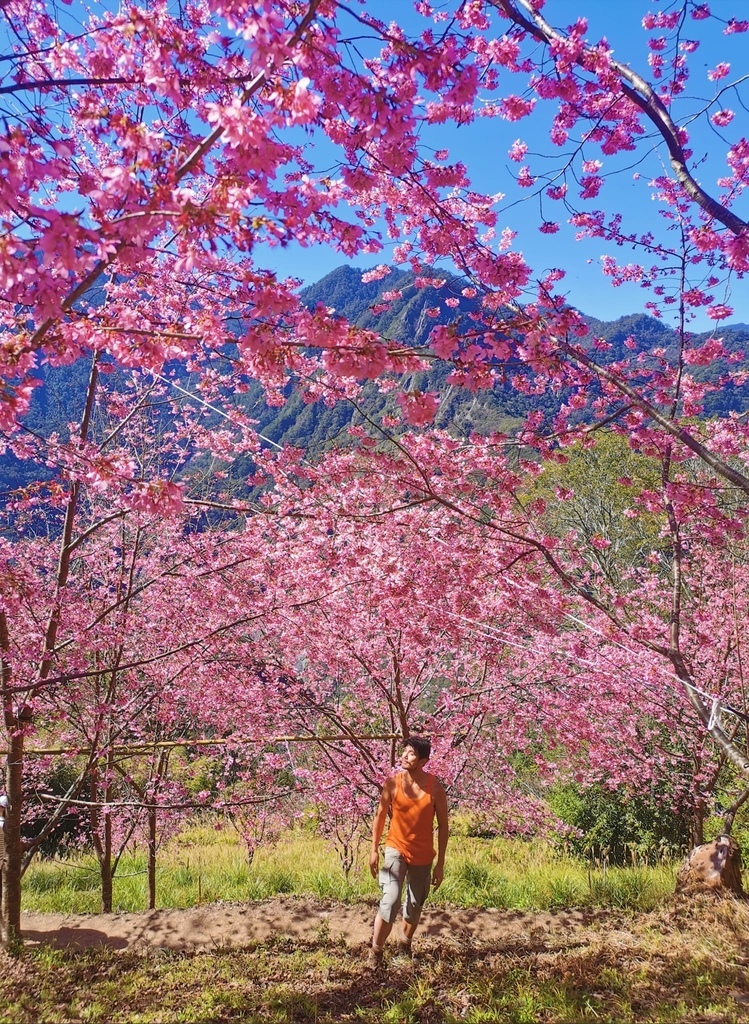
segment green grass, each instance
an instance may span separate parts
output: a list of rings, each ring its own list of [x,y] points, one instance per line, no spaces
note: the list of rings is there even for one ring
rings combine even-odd
[[[749,1024],[749,989],[746,983],[749,907],[734,903],[673,906],[674,866],[598,869],[555,852],[549,845],[455,835],[450,844],[445,880],[432,903],[508,909],[543,912],[576,908],[602,908],[568,930],[551,932],[530,920],[527,935],[497,931],[492,936],[441,940],[422,936],[415,962],[397,963],[389,952],[384,973],[366,971],[362,949],[349,947],[321,927],[312,942],[284,938],[240,949],[182,952],[151,948],[144,951],[100,949],[59,951],[46,947],[27,948],[17,959],[0,955],[0,1021],[16,1024],[202,1024],[241,1021],[251,1024],[332,1024],[338,1022],[409,1024],[537,1024],[675,1024],[680,1021]],[[258,850],[251,866],[233,834],[195,826],[164,848],[158,860],[158,906],[187,907],[218,900],[247,901],[287,893],[351,902],[375,899],[376,888],[365,863],[358,864],[346,881],[334,855],[322,840],[302,830],[288,833],[275,848]],[[99,910],[98,874],[90,857],[64,862],[36,862],[24,879],[24,909],[76,912]],[[116,910],[142,910],[146,902],[145,859],[138,851],[124,859],[114,886]]]
[[[607,907],[646,910],[656,907],[674,891],[675,866],[667,865],[601,869],[559,853],[545,843],[476,838],[457,835],[450,840],[444,884],[430,898],[432,903],[507,909],[550,910],[572,907]],[[363,860],[345,878],[332,850],[322,839],[302,830],[287,833],[275,847],[258,850],[250,866],[243,846],[233,834],[201,825],[188,830],[161,850],[157,864],[157,907],[185,908],[220,900],[237,901],[257,900],[280,894],[292,893],[348,902],[371,898],[377,889]],[[44,912],[89,913],[100,910],[98,866],[92,856],[82,856],[66,861],[34,861],[23,881],[23,909]],[[123,857],[114,881],[114,911],[140,911],[147,906],[146,854],[138,851]]]
[[[186,953],[155,950],[140,954],[132,951],[28,949],[18,960],[5,959],[0,977],[0,1021],[18,1024],[203,1024],[242,1021],[248,1024],[331,1024],[345,1020],[366,1024],[448,1024],[498,1022],[505,1024],[672,1024],[676,1022],[749,1024],[745,977],[745,952],[749,931],[749,908],[705,903],[700,909],[662,909],[643,916],[614,912],[605,929],[600,922],[583,932],[534,937],[510,947],[502,939],[478,943],[422,941],[416,961],[399,963],[388,957],[385,971],[373,973],[365,968],[362,952],[323,935],[307,943],[284,938],[239,950]]]

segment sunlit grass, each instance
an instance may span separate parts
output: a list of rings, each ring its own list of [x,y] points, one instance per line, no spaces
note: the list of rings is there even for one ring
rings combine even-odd
[[[457,835],[450,840],[444,885],[430,897],[432,903],[512,909],[551,910],[572,907],[608,907],[646,910],[657,906],[674,891],[675,865],[606,868],[561,854],[544,841],[486,839]],[[324,840],[302,829],[286,832],[276,845],[258,849],[250,865],[245,848],[235,834],[203,825],[191,827],[161,850],[157,862],[157,907],[185,908],[218,901],[252,901],[286,893],[349,902],[372,899],[377,891],[363,855],[346,878],[333,851]],[[63,861],[34,861],[23,881],[23,909],[43,912],[88,913],[100,911],[100,885],[98,868],[94,856],[83,855]],[[114,882],[114,911],[140,911],[147,906],[146,852],[137,850],[122,857]]]
[[[749,1010],[745,998],[745,952],[749,935],[749,908],[742,903],[706,903],[664,908],[645,914],[618,914],[609,922],[616,931],[597,926],[535,937],[509,947],[504,936],[488,937],[482,944],[423,940],[416,961],[397,964],[389,958],[387,970],[374,973],[366,968],[361,950],[322,935],[309,942],[282,937],[242,949],[184,952],[99,949],[59,951],[32,947],[0,973],[0,1020],[23,1024],[59,1024],[60,1020],[98,1024],[211,1024],[241,1020],[247,1024],[337,1024],[345,1019],[367,1024],[448,1024],[496,1022],[563,1024],[672,1024],[683,1021],[749,1024]]]
[[[61,1020],[129,1024],[204,1024],[227,1021],[332,1024],[345,1019],[367,1024],[448,1024],[496,1022],[568,1024],[674,1024],[685,1019],[749,1023],[749,1007],[743,1000],[749,909],[742,902],[673,904],[674,866],[613,868],[598,862],[578,861],[539,841],[531,843],[455,835],[451,841],[445,883],[433,897],[434,903],[544,911],[576,907],[609,908],[568,932],[531,929],[522,941],[510,941],[499,931],[477,942],[421,940],[417,961],[397,964],[388,953],[388,969],[377,976],[366,970],[361,949],[348,946],[321,928],[311,942],[282,937],[242,949],[186,952],[97,949],[61,951],[29,947],[5,977],[0,973],[1,1018],[20,1024],[52,1024]],[[221,899],[239,901],[289,893],[348,901],[375,900],[376,889],[363,858],[346,880],[334,853],[323,840],[301,829],[287,833],[276,846],[258,850],[251,864],[236,836],[204,827],[192,827],[162,850],[158,864],[158,906],[186,907]],[[67,862],[35,864],[24,881],[25,908],[45,910],[99,910],[98,877],[90,857]],[[124,860],[115,887],[115,906],[122,910],[142,910],[146,901],[145,858],[138,852]]]

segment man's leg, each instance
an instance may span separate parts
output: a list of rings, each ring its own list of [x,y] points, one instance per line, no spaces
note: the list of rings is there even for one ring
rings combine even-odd
[[[384,945],[391,931],[398,912],[403,884],[407,871],[407,865],[404,858],[394,848],[386,847],[384,855],[384,865],[380,870],[378,878],[382,894],[373,929],[371,961],[376,962],[377,958],[382,956]]]
[[[403,951],[410,951],[412,939],[420,921],[422,909],[430,890],[431,882],[431,865],[423,866],[408,866],[406,896],[403,908],[403,930],[399,945]]]
[[[390,934],[393,926],[391,922],[383,920],[378,910],[378,912],[375,918],[373,932],[372,947],[378,950],[382,950],[386,941]]]

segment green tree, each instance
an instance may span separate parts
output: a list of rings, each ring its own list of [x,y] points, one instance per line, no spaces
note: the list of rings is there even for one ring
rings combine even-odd
[[[522,493],[521,500],[527,505],[536,508],[546,530],[552,536],[562,538],[577,536],[579,554],[614,585],[621,585],[623,575],[652,552],[663,548],[661,534],[664,523],[664,515],[648,511],[643,495],[661,488],[661,466],[657,460],[633,451],[627,439],[613,432],[597,432],[590,442],[578,442],[554,459],[545,462],[542,471]]]

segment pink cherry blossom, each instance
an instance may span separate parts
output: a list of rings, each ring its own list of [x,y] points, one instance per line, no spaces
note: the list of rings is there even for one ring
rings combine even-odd
[[[708,307],[705,311],[707,316],[715,320],[719,320],[728,318],[732,316],[734,312],[733,308],[724,304],[716,304]]]
[[[730,74],[731,67],[730,63],[721,62],[708,72],[708,78],[712,81],[717,81],[726,77]]]
[[[398,396],[398,401],[403,412],[404,418],[409,424],[416,426],[426,426],[433,421],[439,406],[439,397],[436,393],[415,391],[407,393]]]
[[[735,115],[733,111],[728,109],[724,109],[711,115],[711,122],[718,127],[725,127],[731,123]]]
[[[508,156],[514,161],[518,162],[522,162],[528,150],[527,144],[520,140],[516,140],[508,152]]]
[[[535,105],[535,100],[526,100],[518,96],[508,96],[502,102],[500,106],[500,113],[502,117],[510,121],[516,121],[529,115],[532,111]]]

